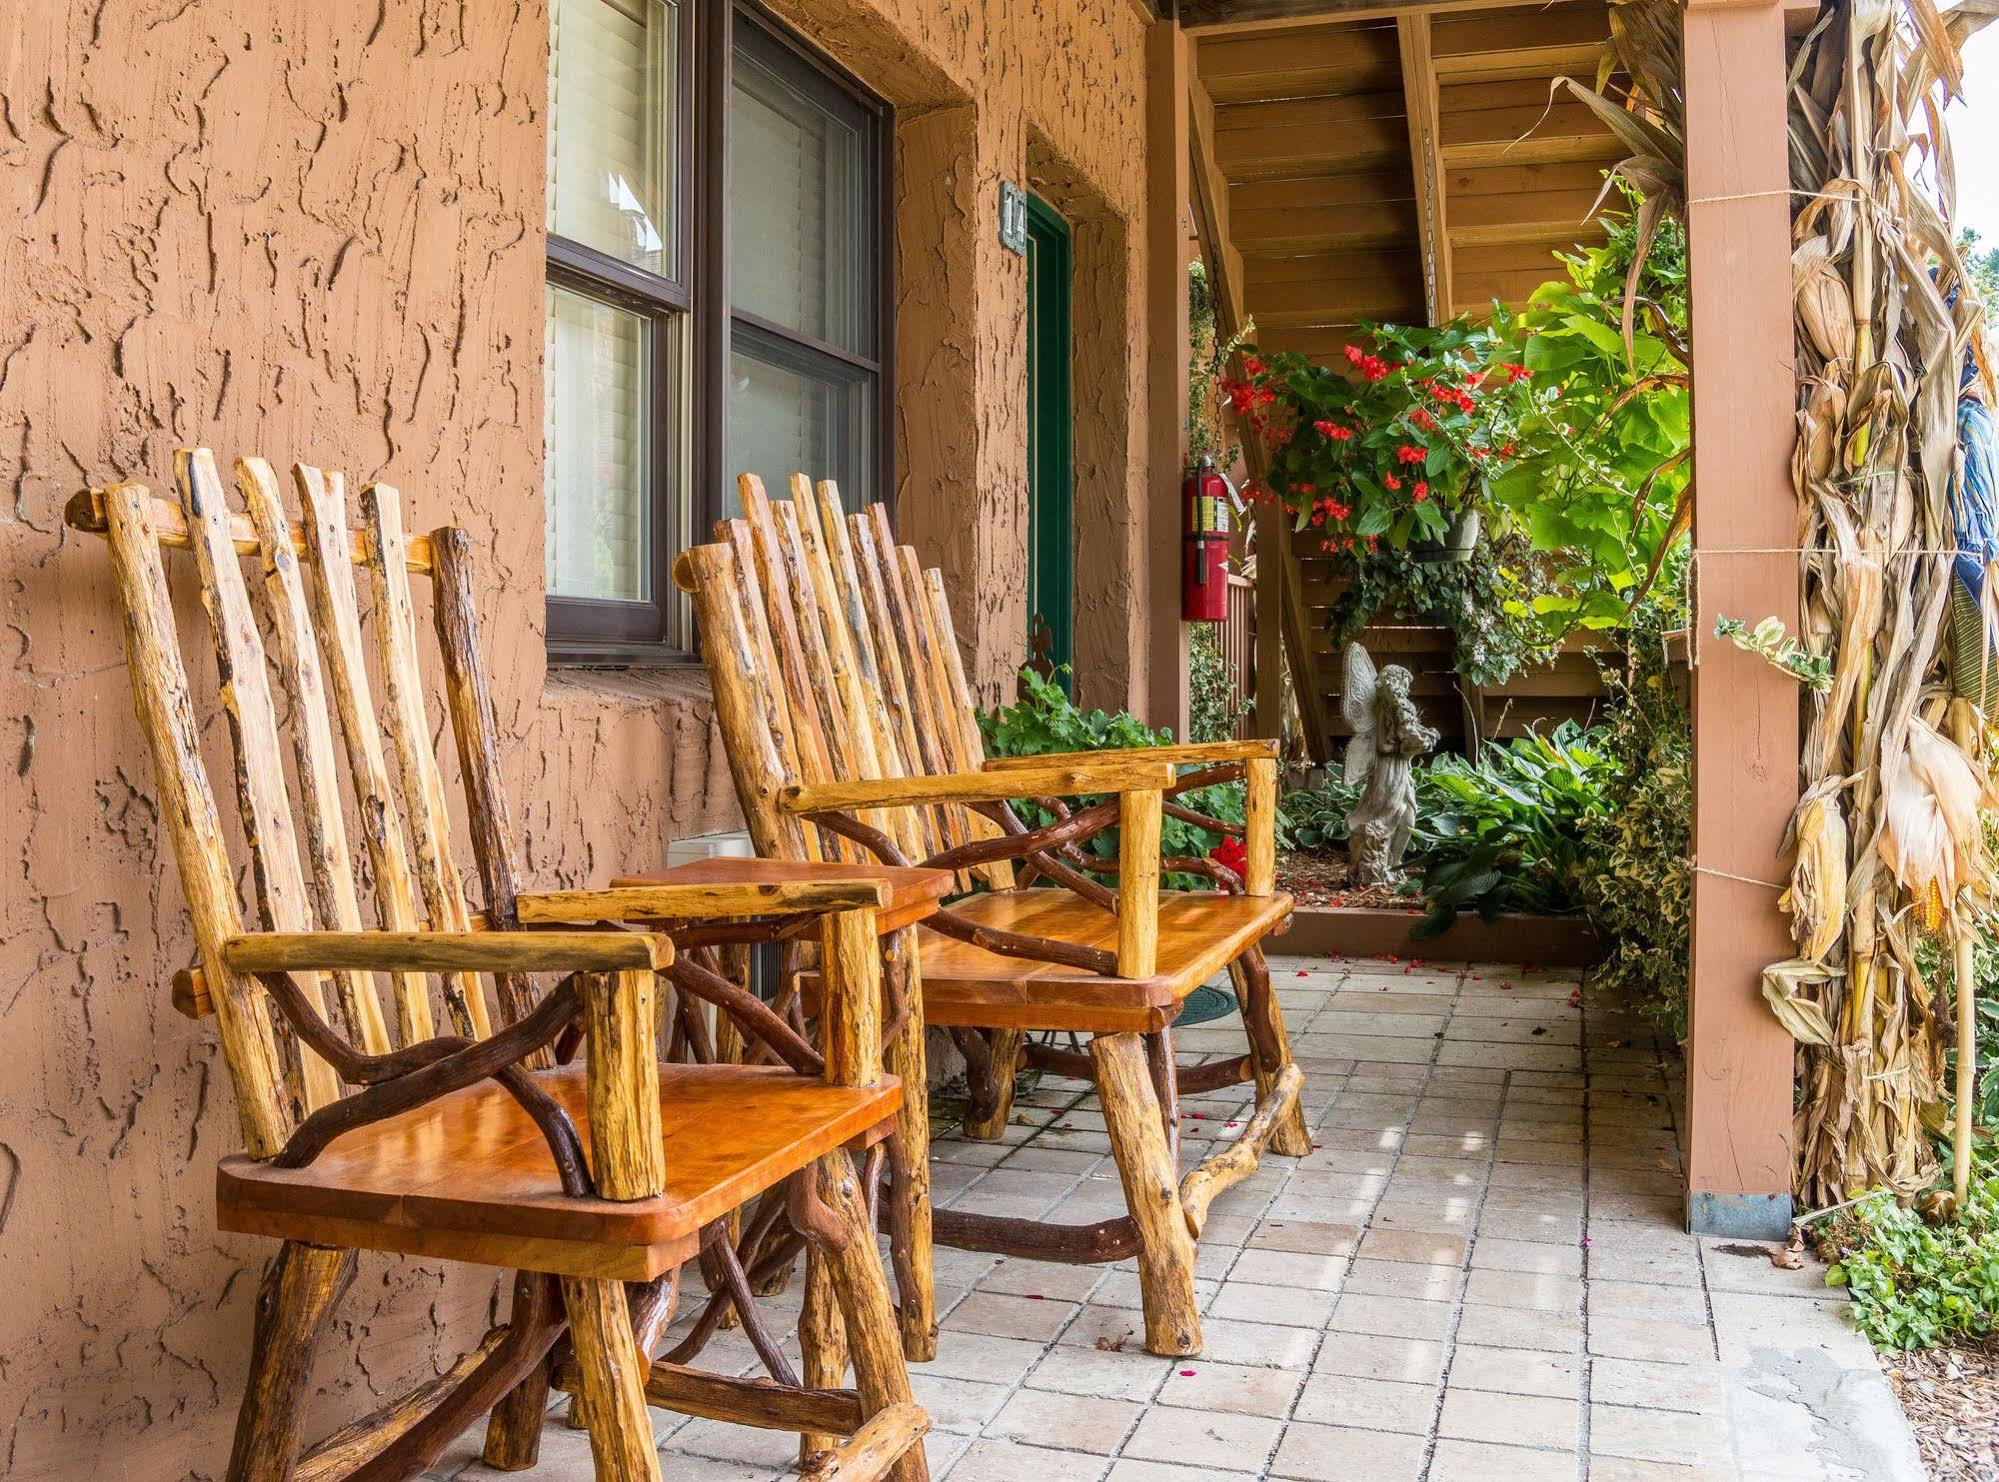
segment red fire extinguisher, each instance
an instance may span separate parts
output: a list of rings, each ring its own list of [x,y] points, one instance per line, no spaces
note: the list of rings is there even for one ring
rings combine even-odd
[[[1182,621],[1224,622],[1228,616],[1229,596],[1226,567],[1229,538],[1229,522],[1235,492],[1231,482],[1218,470],[1212,453],[1201,453],[1195,468],[1183,481],[1183,558]]]

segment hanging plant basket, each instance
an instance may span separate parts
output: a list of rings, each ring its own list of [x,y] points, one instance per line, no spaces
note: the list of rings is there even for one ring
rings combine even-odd
[[[1475,507],[1469,507],[1455,513],[1442,541],[1413,541],[1408,548],[1411,559],[1427,564],[1462,563],[1469,561],[1478,543],[1482,524],[1481,512]]]

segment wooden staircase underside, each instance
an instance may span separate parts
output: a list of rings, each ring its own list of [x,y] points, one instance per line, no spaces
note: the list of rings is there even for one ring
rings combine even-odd
[[[1181,0],[1180,17],[1195,39],[1192,121],[1194,205],[1227,324],[1254,318],[1257,345],[1335,364],[1362,320],[1432,323],[1523,298],[1558,272],[1551,253],[1602,236],[1598,224],[1584,219],[1602,184],[1602,171],[1623,155],[1613,135],[1584,106],[1552,88],[1558,75],[1593,80],[1610,30],[1604,0],[1561,0],[1545,5],[1431,4],[1392,0]],[[1328,563],[1288,539],[1266,540],[1289,550],[1284,591],[1285,648],[1316,760],[1335,734],[1337,671],[1323,636]],[[1509,711],[1508,730],[1535,716],[1527,704]],[[1572,692],[1580,681],[1567,675],[1544,686]]]

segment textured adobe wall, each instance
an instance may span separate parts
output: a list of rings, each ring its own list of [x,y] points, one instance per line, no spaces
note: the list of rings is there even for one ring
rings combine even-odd
[[[63,534],[59,511],[77,486],[134,476],[164,486],[177,442],[320,461],[403,487],[416,529],[457,519],[485,552],[487,631],[503,726],[520,738],[511,757],[517,822],[535,878],[579,881],[661,858],[667,836],[728,824],[734,803],[698,687],[667,683],[546,686],[541,638],[540,370],[545,17],[538,4],[377,5],[371,0],[28,1],[0,25],[0,504],[0,592],[7,638],[0,752],[0,816],[10,820],[0,927],[0,1310],[0,1473],[16,1478],[219,1476],[244,1365],[256,1266],[270,1246],[213,1232],[212,1164],[238,1137],[212,1030],[169,1011],[166,980],[192,953],[131,705],[100,543]],[[357,1411],[476,1340],[489,1318],[488,1274],[370,1258],[342,1314],[321,1370],[336,1385],[315,1420]],[[198,682],[214,682],[199,626]]]
[[[1143,615],[1147,603],[1140,508],[1146,496],[1144,214],[1145,26],[1131,0],[880,0],[768,0],[772,7],[898,107],[898,473],[901,528],[946,575],[973,685],[985,699],[1010,698],[1026,642],[1025,262],[997,241],[999,182],[1010,179],[1051,199],[1076,226],[1076,657],[1088,701],[1115,706],[1143,703]]]
[[[164,486],[175,444],[312,460],[401,485],[416,529],[452,519],[469,527],[485,556],[487,640],[530,878],[575,883],[660,859],[667,837],[728,825],[735,810],[698,679],[546,676],[541,637],[541,303],[546,17],[539,0],[19,0],[0,17],[0,482],[0,590],[8,658],[0,720],[0,816],[10,820],[0,915],[0,1346],[0,1473],[12,1477],[218,1477],[245,1367],[250,1299],[267,1243],[214,1234],[211,1166],[237,1139],[212,1030],[170,1012],[166,979],[192,955],[126,680],[100,545],[62,532],[61,503],[76,487],[131,477]],[[951,572],[961,635],[985,691],[1009,690],[1024,623],[1023,272],[994,238],[998,178],[1060,177],[1103,225],[1087,284],[1103,284],[1101,360],[1128,378],[1100,400],[1103,417],[1142,417],[1141,32],[1129,0],[840,3],[802,21],[903,109],[899,243],[904,526]],[[474,1342],[492,1316],[494,1282],[481,1272],[367,1258],[323,1353],[311,1434],[373,1405]],[[1129,531],[1143,476],[1142,436],[1099,434],[1078,503],[1109,531]],[[1144,600],[1137,558],[1117,537],[1083,553],[1078,582],[1107,615]],[[1129,674],[1142,638],[1092,616],[1105,674]],[[210,703],[209,753],[219,763],[227,737]],[[182,623],[200,622],[183,586]]]

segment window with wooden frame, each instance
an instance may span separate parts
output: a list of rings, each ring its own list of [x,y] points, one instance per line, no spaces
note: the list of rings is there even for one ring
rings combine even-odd
[[[639,663],[683,661],[694,645],[690,618],[669,577],[672,555],[736,509],[735,476],[750,471],[779,491],[794,471],[836,480],[850,508],[889,495],[889,253],[891,113],[883,103],[752,5],[700,10],[683,0],[552,0],[551,13],[545,379],[545,520],[548,635],[553,656],[568,662]]]

